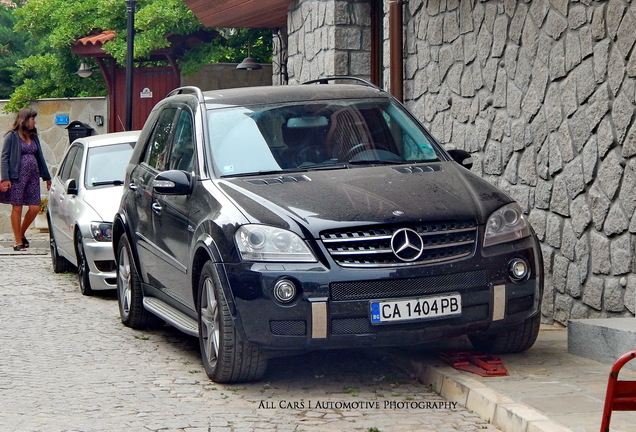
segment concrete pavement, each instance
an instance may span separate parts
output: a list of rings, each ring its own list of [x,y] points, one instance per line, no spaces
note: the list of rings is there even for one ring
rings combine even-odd
[[[473,350],[467,339],[460,338],[440,346],[432,346],[422,350],[395,350],[390,353],[393,362],[419,379],[422,383],[429,384],[435,391],[448,400],[457,402],[505,432],[599,432],[610,369],[614,363],[602,363],[567,353],[567,329],[561,326],[542,325],[537,343],[525,353],[499,356],[510,376],[484,377],[454,369],[438,358],[441,352],[456,350]],[[636,432],[636,412],[614,411],[610,425],[613,432]],[[636,372],[622,368],[618,380],[636,380]]]
[[[567,329],[563,327],[542,325],[537,344],[525,353],[500,356],[510,376],[496,377],[483,377],[454,369],[439,359],[439,353],[451,350],[473,350],[466,338],[460,338],[441,344],[435,344],[419,349],[400,350],[394,349],[378,355],[387,355],[393,364],[419,379],[448,401],[457,402],[489,423],[489,428],[493,426],[504,432],[599,432],[609,373],[612,363],[602,363],[567,353]],[[610,429],[614,432],[636,432],[636,412],[613,412]],[[48,255],[47,234],[34,234],[30,254]],[[26,254],[12,251],[6,241],[0,238],[0,255]],[[619,380],[636,380],[636,371],[622,369]]]

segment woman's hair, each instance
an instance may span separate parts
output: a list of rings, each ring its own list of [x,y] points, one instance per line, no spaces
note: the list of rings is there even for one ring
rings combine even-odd
[[[35,118],[37,115],[37,111],[33,109],[29,108],[22,108],[18,113],[14,122],[13,126],[11,130],[17,132],[23,136],[36,135],[37,131],[34,129],[29,129],[27,123],[30,118]]]

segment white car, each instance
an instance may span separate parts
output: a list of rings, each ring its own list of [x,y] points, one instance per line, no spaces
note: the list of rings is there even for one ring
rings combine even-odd
[[[125,170],[140,132],[132,131],[98,135],[76,139],[66,152],[56,176],[52,180],[47,210],[50,238],[50,248],[54,273],[69,272],[75,265],[78,273],[81,292],[85,295],[92,295],[94,290],[107,290],[116,288],[115,264],[111,240],[113,218],[119,206],[122,193]]]

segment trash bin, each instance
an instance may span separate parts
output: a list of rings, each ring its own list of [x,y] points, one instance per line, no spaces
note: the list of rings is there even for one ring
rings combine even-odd
[[[69,139],[69,143],[71,143],[77,139],[89,136],[91,136],[94,130],[88,125],[79,121],[72,121],[67,127]]]

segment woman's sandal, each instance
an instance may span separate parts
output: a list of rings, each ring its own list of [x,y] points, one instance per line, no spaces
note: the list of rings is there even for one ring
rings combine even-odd
[[[24,237],[22,239],[22,245],[26,248],[28,248],[30,245],[29,241]]]
[[[14,251],[25,251],[27,250],[25,246],[21,244],[17,245],[14,245],[13,248]]]

